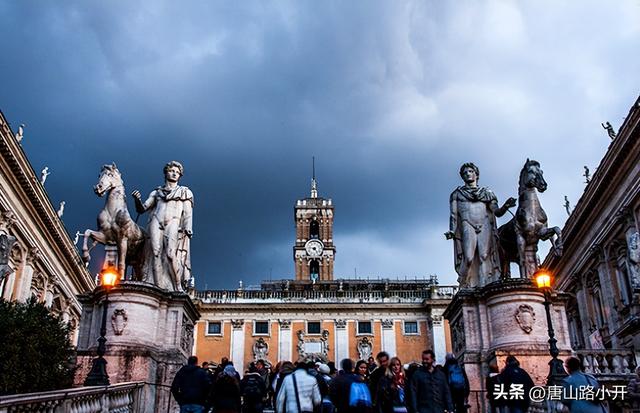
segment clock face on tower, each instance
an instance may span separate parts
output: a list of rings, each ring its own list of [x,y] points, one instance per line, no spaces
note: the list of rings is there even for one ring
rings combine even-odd
[[[324,248],[324,247],[323,243],[319,240],[317,239],[313,239],[308,241],[305,245],[305,249],[308,255],[315,258],[320,257]]]

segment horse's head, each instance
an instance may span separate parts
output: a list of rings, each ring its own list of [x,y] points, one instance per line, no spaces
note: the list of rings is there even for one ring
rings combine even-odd
[[[94,191],[97,195],[101,197],[107,192],[115,187],[122,186],[122,182],[121,175],[114,162],[113,164],[109,165],[104,165],[101,170],[99,177],[98,182],[94,187]]]
[[[521,171],[520,178],[520,184],[519,182],[520,189],[531,188],[536,188],[540,192],[544,192],[547,188],[547,184],[543,176],[543,172],[540,167],[540,163],[534,160],[527,159],[525,164]]]

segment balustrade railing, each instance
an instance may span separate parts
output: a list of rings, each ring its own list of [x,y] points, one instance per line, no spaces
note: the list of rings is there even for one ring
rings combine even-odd
[[[92,413],[96,412],[111,413],[135,413],[139,411],[141,392],[144,382],[131,382],[129,383],[121,383],[109,386],[98,386],[84,387],[36,393],[20,394],[0,397],[0,413],[25,413],[29,412],[48,413]]]
[[[585,373],[592,374],[596,376],[617,375],[625,375],[633,373],[635,369],[635,356],[629,349],[607,350],[601,349],[599,350],[579,350],[575,352],[582,362],[583,369]]]
[[[249,300],[280,301],[324,301],[329,300],[346,301],[369,302],[420,302],[425,299],[436,298],[451,298],[457,291],[457,287],[452,286],[434,287],[422,290],[354,291],[327,291],[317,290],[290,291],[282,290],[277,291],[255,290],[217,290],[195,291],[195,298],[199,299],[206,303],[220,303],[241,302]]]

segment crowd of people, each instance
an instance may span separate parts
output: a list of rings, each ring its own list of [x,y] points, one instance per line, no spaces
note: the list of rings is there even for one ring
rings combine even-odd
[[[266,409],[281,413],[466,413],[469,406],[470,385],[466,373],[453,354],[447,354],[444,365],[436,364],[433,350],[422,351],[422,364],[412,363],[404,365],[398,357],[391,357],[384,351],[366,361],[342,360],[338,369],[332,362],[279,362],[275,367],[262,360],[251,363],[242,378],[228,359],[224,358],[216,365],[205,362],[199,367],[196,357],[190,357],[187,365],[181,368],[175,376],[171,390],[183,413],[262,413]],[[525,413],[530,406],[529,391],[535,384],[514,356],[508,356],[502,372],[493,364],[485,383],[486,393],[491,413]],[[597,381],[591,376],[581,373],[579,359],[571,358],[565,363],[569,375],[565,380],[564,387],[585,383],[597,386]],[[586,402],[568,401],[569,411],[602,413]],[[495,393],[499,388],[509,389],[514,385],[522,390],[522,398],[500,397]]]
[[[212,411],[216,413],[261,413],[266,409],[272,409],[279,413],[417,413],[448,412],[465,413],[468,406],[469,383],[463,368],[452,355],[448,355],[445,365],[436,365],[434,352],[426,349],[422,354],[422,365],[415,363],[404,365],[398,357],[391,357],[385,352],[378,353],[376,358],[354,362],[350,359],[344,359],[337,368],[333,362],[280,362],[273,367],[261,359],[251,364],[241,379],[231,360],[224,358],[216,365],[206,362],[199,366],[196,357],[190,357],[187,365],[180,369],[174,379],[171,390],[183,413],[200,413]]]

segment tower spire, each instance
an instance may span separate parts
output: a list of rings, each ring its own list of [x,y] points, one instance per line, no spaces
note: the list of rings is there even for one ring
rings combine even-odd
[[[312,173],[311,192],[311,198],[317,198],[318,194],[317,189],[317,183],[315,177],[315,156],[313,156],[312,159]]]

